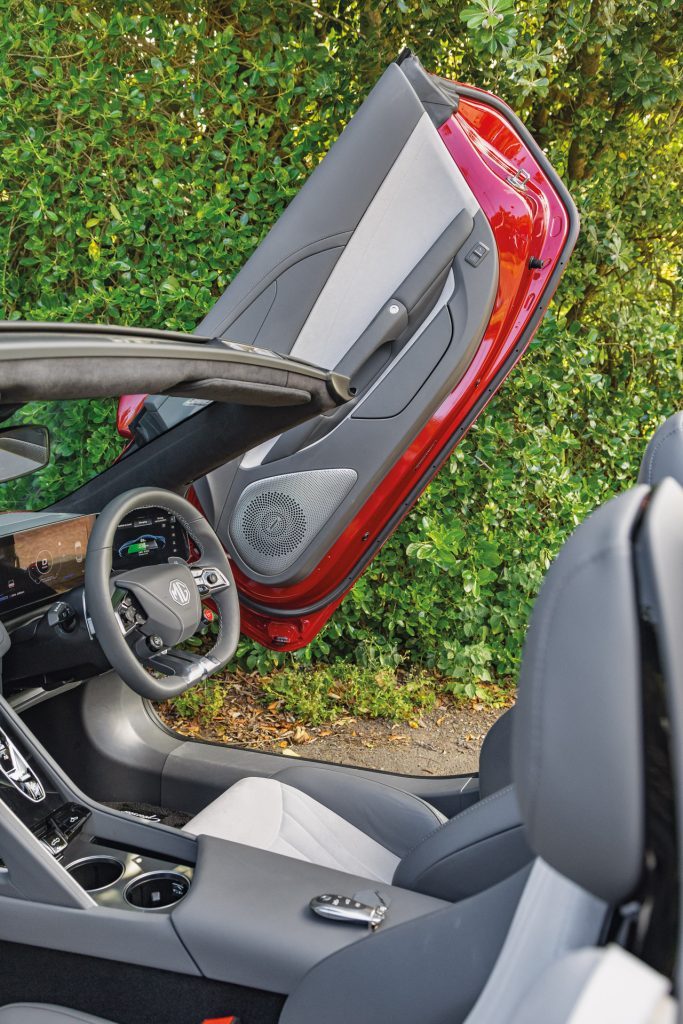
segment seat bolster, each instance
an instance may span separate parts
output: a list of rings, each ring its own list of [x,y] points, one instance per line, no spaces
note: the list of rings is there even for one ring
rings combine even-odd
[[[423,838],[447,820],[438,810],[419,798],[381,782],[353,776],[320,766],[293,766],[277,773],[274,777],[277,781],[300,790],[330,809],[397,856],[402,857]]]
[[[14,1003],[0,1008],[0,1024],[108,1024],[101,1018],[63,1007],[45,1004],[29,1003]]]
[[[394,876],[392,884],[457,902],[490,887],[518,871],[532,860],[533,855],[528,845],[514,788],[510,785],[465,810],[418,843],[401,861]]]
[[[512,784],[512,731],[514,716],[514,708],[510,708],[496,721],[487,733],[481,748],[479,764],[479,793],[481,800]]]

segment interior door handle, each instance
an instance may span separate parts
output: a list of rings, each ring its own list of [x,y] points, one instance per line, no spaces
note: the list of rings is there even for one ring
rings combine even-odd
[[[354,376],[377,350],[385,344],[397,339],[408,325],[408,311],[403,302],[396,298],[391,298],[382,308],[337,366],[336,371],[348,376],[353,381]]]

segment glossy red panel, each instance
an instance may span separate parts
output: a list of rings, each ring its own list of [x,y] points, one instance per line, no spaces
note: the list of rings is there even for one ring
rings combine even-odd
[[[148,394],[130,394],[122,396],[119,400],[117,412],[117,431],[123,438],[132,439],[132,434],[130,428],[130,424],[140,410]]]

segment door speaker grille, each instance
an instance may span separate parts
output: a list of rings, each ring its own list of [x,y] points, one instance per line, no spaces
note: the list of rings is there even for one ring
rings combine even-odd
[[[306,546],[319,532],[350,491],[357,479],[356,471],[349,469],[328,469],[284,475],[254,482],[246,487],[235,507],[231,521],[230,533],[237,552],[248,566],[261,575],[275,576],[283,572],[295,562]]]

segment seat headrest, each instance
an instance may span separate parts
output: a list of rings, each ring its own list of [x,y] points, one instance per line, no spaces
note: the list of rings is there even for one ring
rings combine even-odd
[[[683,484],[683,412],[679,412],[668,418],[655,432],[646,448],[641,464],[637,483],[653,486],[667,477],[673,477],[679,484]]]
[[[549,570],[534,607],[523,654],[513,739],[513,772],[531,847],[550,865],[597,896],[613,904],[628,899],[640,880],[644,850],[644,798],[640,639],[632,535],[650,488],[640,485],[597,510],[572,535]]]

